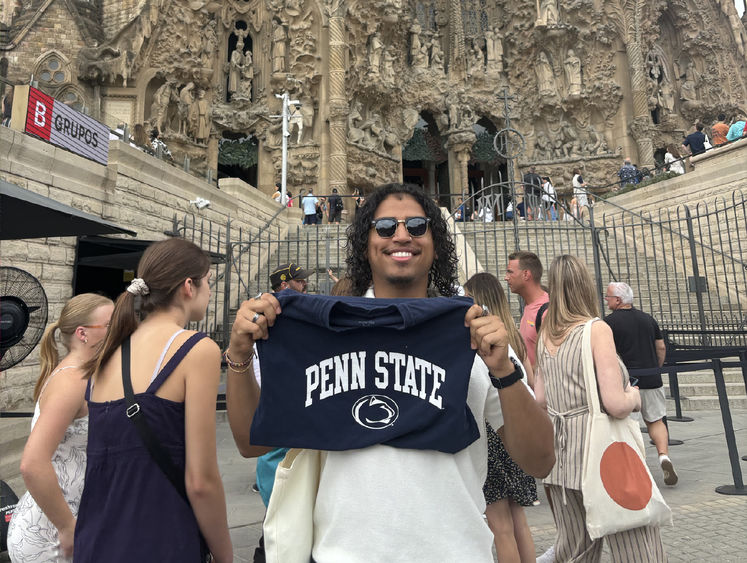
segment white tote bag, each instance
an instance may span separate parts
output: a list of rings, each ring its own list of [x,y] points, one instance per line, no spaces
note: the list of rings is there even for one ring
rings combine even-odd
[[[582,491],[586,516],[586,527],[592,540],[611,534],[648,525],[672,525],[672,513],[662,496],[645,462],[645,446],[638,423],[629,416],[624,419],[616,419],[601,411],[591,346],[591,326],[594,319],[585,324],[582,339],[582,359],[590,413],[585,440],[585,450],[582,472]]]
[[[281,463],[277,467],[274,484],[263,526],[266,562],[271,563],[310,563],[313,544],[313,516],[324,453],[317,450],[301,449],[290,449]]]

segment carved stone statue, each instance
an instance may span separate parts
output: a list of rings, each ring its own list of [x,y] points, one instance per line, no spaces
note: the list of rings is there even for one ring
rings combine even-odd
[[[580,95],[582,87],[581,60],[577,57],[572,49],[569,49],[564,63],[566,82],[568,86],[568,95],[572,97]]]
[[[554,72],[545,52],[541,52],[535,69],[538,85],[538,91],[541,98],[555,98],[557,95],[557,87]]]
[[[244,61],[241,74],[241,79],[238,92],[241,97],[251,100],[251,96],[252,84],[254,75],[253,58],[251,51],[247,51],[244,55]]]
[[[551,142],[546,135],[538,132],[536,136],[534,147],[533,158],[536,161],[548,160],[552,158],[552,149]]]
[[[411,39],[410,46],[410,51],[411,63],[414,68],[425,69],[428,65],[427,47],[424,46],[420,39],[421,27],[416,21],[410,29],[410,35]]]
[[[178,117],[179,115],[179,133],[189,137],[193,137],[195,131],[196,125],[197,124],[190,119],[190,108],[194,100],[194,95],[193,90],[194,86],[194,82],[190,82],[182,88],[179,94]]]
[[[165,132],[169,121],[169,107],[171,102],[178,100],[175,89],[175,85],[173,80],[169,80],[158,88],[154,94],[150,117],[154,127],[160,136]]]
[[[228,91],[231,95],[238,91],[244,64],[244,57],[243,52],[244,44],[241,36],[236,44],[236,48],[231,53],[228,65]]]
[[[683,77],[684,79],[680,88],[680,99],[686,102],[693,102],[697,101],[697,89],[696,85],[697,77],[697,73],[692,62],[693,61],[688,61],[686,69]]]
[[[584,144],[583,148],[586,153],[592,155],[598,155],[606,153],[608,149],[604,138],[598,133],[593,125],[589,124],[585,129],[587,140]]]
[[[198,142],[206,143],[209,137],[211,125],[210,106],[209,102],[206,98],[206,94],[205,90],[199,90],[197,100],[193,102],[192,107],[193,115],[196,120],[196,125],[195,140]]]
[[[383,45],[378,32],[376,32],[370,37],[369,54],[369,73],[374,76],[378,76],[379,75]]]
[[[675,107],[675,96],[672,84],[669,80],[666,79],[662,81],[660,88],[660,94],[662,109],[668,114],[674,113]]]
[[[210,20],[204,30],[204,37],[202,45],[202,49],[200,55],[201,65],[206,68],[211,68],[213,59],[215,55],[218,43],[216,28],[217,24],[215,20]]]
[[[430,45],[431,49],[430,62],[430,67],[440,73],[444,73],[444,60],[443,51],[441,50],[440,39],[436,33],[431,39]]]
[[[362,140],[364,136],[364,132],[358,125],[363,119],[361,112],[362,110],[362,105],[360,101],[355,101],[350,110],[348,116],[348,141],[354,144],[359,144]]]
[[[276,18],[274,24],[272,39],[272,69],[273,73],[285,72],[286,64],[286,46],[287,36],[285,28],[281,21]]]
[[[382,80],[388,84],[393,84],[395,79],[394,68],[393,66],[395,57],[391,49],[385,49],[383,55],[383,59],[381,71]]]
[[[501,33],[497,30],[489,30],[485,31],[486,46],[487,68],[488,72],[492,71],[500,73],[503,69],[503,54],[504,56]]]
[[[484,54],[478,45],[477,41],[473,41],[472,46],[469,52],[468,65],[468,74],[469,76],[483,72],[485,68],[484,63]]]
[[[557,0],[540,0],[539,5],[539,9],[537,25],[545,25],[549,26],[558,24],[559,20],[559,16]]]
[[[384,150],[384,131],[381,122],[381,116],[373,111],[361,126],[361,130],[365,133],[362,142],[362,146],[371,150],[382,151]]]
[[[580,154],[580,144],[578,135],[573,127],[569,122],[564,119],[562,119],[560,123],[560,136],[562,140],[562,149],[563,155],[567,158],[574,154]]]

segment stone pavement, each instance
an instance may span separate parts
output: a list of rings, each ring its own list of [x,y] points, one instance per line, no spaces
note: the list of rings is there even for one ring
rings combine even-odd
[[[674,526],[662,528],[662,536],[670,562],[702,562],[725,563],[747,561],[747,496],[728,496],[715,493],[715,486],[733,484],[720,411],[702,411],[690,413],[696,421],[688,423],[670,422],[671,437],[683,440],[685,444],[670,447],[670,455],[680,477],[677,487],[665,487],[653,446],[648,446],[648,463],[656,481],[673,510]],[[227,497],[230,524],[236,562],[252,561],[253,552],[260,535],[264,508],[258,493],[252,492],[255,461],[241,458],[234,445],[227,422],[218,423],[218,446],[219,460]],[[551,514],[543,493],[540,493],[541,502],[539,506],[526,509],[538,554],[542,553],[553,541],[555,530]],[[747,411],[732,411],[737,444],[741,455],[747,455]],[[747,481],[747,462],[740,461],[742,473]],[[610,561],[606,552],[602,561]]]

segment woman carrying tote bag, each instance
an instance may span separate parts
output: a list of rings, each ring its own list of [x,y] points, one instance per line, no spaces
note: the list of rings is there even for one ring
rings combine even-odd
[[[588,491],[584,468],[586,451],[600,444],[587,444],[587,427],[590,423],[589,404],[584,372],[583,352],[584,330],[588,322],[599,315],[596,291],[586,267],[574,256],[565,255],[554,258],[548,276],[550,303],[538,340],[535,391],[538,402],[546,404],[554,424],[556,465],[545,480],[552,502],[558,533],[555,542],[555,561],[594,562],[601,560],[602,540],[606,537],[613,561],[632,561],[661,562],[666,561],[658,525],[646,525],[592,539],[587,528],[587,510],[583,491]],[[610,420],[626,419],[631,412],[641,409],[638,389],[627,384],[627,375],[621,371],[611,330],[605,322],[592,322],[590,328],[590,344],[602,408]],[[598,466],[586,473],[599,475],[600,471]],[[617,523],[612,519],[608,524],[613,530]],[[652,516],[651,521],[663,521]],[[645,485],[656,487],[652,482]]]

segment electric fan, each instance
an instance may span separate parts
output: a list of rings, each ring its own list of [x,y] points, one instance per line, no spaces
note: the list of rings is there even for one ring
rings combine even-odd
[[[6,370],[20,362],[30,353],[41,339],[47,323],[47,297],[41,284],[35,277],[23,270],[13,267],[0,267],[0,371]]]

